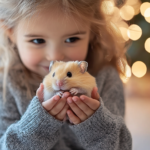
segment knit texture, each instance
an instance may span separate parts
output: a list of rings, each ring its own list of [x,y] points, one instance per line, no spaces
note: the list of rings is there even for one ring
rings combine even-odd
[[[0,81],[0,150],[132,150],[132,140],[131,135],[125,124],[124,119],[125,108],[124,95],[123,85],[117,72],[116,69],[110,66],[107,66],[100,70],[96,77],[96,81],[98,86],[98,91],[101,97],[99,100],[101,105],[100,106],[93,115],[83,122],[77,125],[72,125],[67,122],[63,122],[56,119],[47,112],[42,106],[40,102],[35,95],[32,100],[27,99],[25,89],[21,88],[16,84],[19,82],[15,82],[16,78],[13,74],[8,77],[7,92],[7,101],[4,105],[2,98],[2,81]]]

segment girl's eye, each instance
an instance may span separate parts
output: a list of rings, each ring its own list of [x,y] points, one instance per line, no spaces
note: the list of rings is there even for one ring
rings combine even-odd
[[[73,43],[79,40],[81,38],[76,37],[73,37],[69,38],[65,41],[68,43]]]
[[[36,44],[41,44],[45,43],[45,40],[41,39],[35,39],[30,41]]]

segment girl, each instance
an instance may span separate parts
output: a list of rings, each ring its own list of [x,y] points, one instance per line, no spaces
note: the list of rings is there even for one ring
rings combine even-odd
[[[124,65],[123,61],[124,55],[124,45],[119,41],[120,36],[113,31],[110,21],[105,18],[101,8],[103,0],[41,0],[6,0],[0,2],[1,37],[0,42],[0,61],[1,66],[0,95],[0,149],[3,150],[90,150],[130,150],[132,145],[130,133],[127,128],[124,121],[124,103],[123,86],[118,73],[123,74]],[[44,77],[49,72],[48,67],[52,60],[72,61],[79,60],[85,60],[89,63],[88,71],[96,78],[98,89],[94,88],[92,92],[92,96],[88,97],[83,95],[80,97],[72,96],[67,92],[63,94],[62,98],[55,96],[48,100],[43,102],[43,98],[42,94],[43,88],[43,84],[39,85]],[[67,113],[69,120],[73,123],[63,121]],[[124,2],[120,1],[115,3],[120,7]]]

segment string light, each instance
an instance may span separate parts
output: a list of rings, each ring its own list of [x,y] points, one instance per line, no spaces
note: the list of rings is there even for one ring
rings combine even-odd
[[[141,1],[139,0],[127,0],[126,3],[126,5],[129,5],[133,7],[134,11],[134,15],[136,15],[140,13],[140,11]]]
[[[142,34],[142,30],[138,25],[134,24],[132,24],[128,29],[127,34],[130,39],[134,40],[134,41],[139,39],[140,38]]]
[[[130,78],[132,74],[131,71],[131,69],[129,65],[126,65],[126,77]]]
[[[104,13],[108,15],[111,15],[114,11],[114,2],[111,0],[106,0],[102,2],[101,9],[103,12]]]
[[[150,7],[147,9],[146,9],[144,13],[144,17],[150,17]]]
[[[133,7],[128,5],[123,6],[120,10],[120,15],[124,20],[128,20],[127,21],[132,19],[135,13]]]
[[[150,22],[150,17],[145,17],[145,19],[149,24]]]
[[[128,5],[135,5],[140,2],[139,1],[139,0],[127,0],[126,3]]]
[[[150,7],[150,3],[149,2],[145,2],[141,5],[140,10],[142,15],[144,16],[144,14],[147,8],[148,9]]]
[[[145,43],[145,47],[146,51],[150,53],[150,38],[148,38]]]
[[[121,34],[124,40],[127,41],[129,40],[129,38],[127,34],[128,29],[124,27],[119,27],[119,28],[121,32]]]
[[[135,62],[132,66],[132,72],[135,76],[139,78],[143,77],[146,73],[147,72],[147,68],[145,64],[141,61],[139,61]]]
[[[141,1],[138,1],[135,5],[131,6],[134,8],[135,15],[138,15],[140,12]]]
[[[120,77],[123,83],[127,83],[129,80],[132,74],[130,66],[127,64],[126,60],[124,60],[120,61],[120,65],[123,70],[123,66],[122,61],[124,61],[126,63],[125,70],[125,76],[122,76],[120,73]]]

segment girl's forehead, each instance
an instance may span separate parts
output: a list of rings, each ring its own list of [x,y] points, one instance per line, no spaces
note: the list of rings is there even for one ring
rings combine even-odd
[[[30,32],[30,31],[34,32],[40,31],[38,32],[45,30],[46,32],[51,30],[56,31],[56,30],[60,32],[60,33],[64,31],[68,31],[68,33],[73,32],[77,30],[80,32],[80,31],[87,30],[90,28],[90,23],[84,21],[80,18],[76,16],[69,14],[67,14],[58,9],[52,8],[50,9],[42,10],[37,12],[31,16],[31,17],[21,21],[20,22],[18,25],[18,28],[24,30],[24,32]]]

